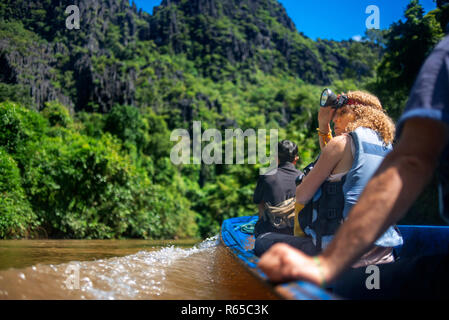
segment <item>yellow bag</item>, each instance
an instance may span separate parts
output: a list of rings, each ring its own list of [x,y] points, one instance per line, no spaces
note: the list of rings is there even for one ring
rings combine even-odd
[[[299,224],[298,216],[300,212],[305,206],[303,204],[295,202],[295,207],[294,226],[294,235],[300,237],[305,237],[305,235]]]

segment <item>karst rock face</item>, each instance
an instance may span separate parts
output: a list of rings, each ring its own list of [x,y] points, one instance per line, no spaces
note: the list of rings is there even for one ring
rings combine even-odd
[[[2,71],[1,82],[25,84],[30,90],[37,108],[42,110],[45,101],[57,99],[74,110],[88,110],[95,104],[99,112],[107,112],[114,103],[133,104],[135,90],[136,70],[126,69],[120,61],[120,47],[132,46],[139,38],[139,31],[145,36],[145,27],[138,28],[135,22],[145,14],[137,11],[135,5],[131,6],[127,1],[102,1],[88,0],[74,1],[79,9],[80,29],[68,29],[65,23],[71,12],[65,13],[66,7],[74,3],[70,1],[62,1],[50,0],[37,2],[17,1],[14,5],[8,4],[10,11],[1,13],[3,17],[17,19],[23,16],[32,18],[24,19],[23,28],[31,33],[25,48],[21,48],[22,42],[6,37],[0,39],[0,67]],[[114,62],[99,70],[94,60],[102,56],[110,57],[118,54]],[[56,77],[57,73],[63,74],[66,81],[61,83]],[[111,35],[117,36],[111,40]],[[69,90],[69,86],[75,90]]]
[[[297,33],[294,24],[287,14],[284,7],[275,0],[191,0],[187,1],[179,0],[164,0],[159,7],[154,8],[154,14],[150,19],[150,36],[157,45],[168,45],[174,53],[187,53],[188,57],[193,60],[199,56],[219,56],[213,62],[222,63],[240,64],[245,67],[254,65],[266,72],[272,72],[275,67],[287,69],[293,74],[303,78],[306,82],[323,83],[329,80],[323,71],[316,52],[300,41],[309,42],[305,37]],[[207,72],[208,66],[202,69]]]
[[[145,67],[131,62],[140,59],[135,50],[136,46],[148,46],[148,50],[156,50],[162,54],[185,55],[202,75],[215,81],[230,80],[235,76],[235,72],[225,72],[231,66],[242,74],[249,74],[257,69],[267,73],[275,73],[280,70],[312,84],[325,84],[330,82],[331,73],[337,74],[347,67],[347,62],[336,54],[326,51],[320,43],[313,41],[297,31],[285,8],[275,0],[164,0],[154,10],[153,15],[143,12],[127,0],[81,0],[77,1],[47,0],[37,2],[21,0],[6,0],[0,7],[0,18],[5,19],[7,28],[8,19],[21,20],[18,32],[26,34],[26,43],[19,37],[12,36],[13,30],[3,33],[0,39],[0,81],[10,84],[21,84],[30,89],[36,109],[42,109],[46,101],[57,99],[75,111],[79,110],[108,112],[114,104],[124,104],[137,105],[136,92]],[[70,14],[65,12],[67,7],[73,4],[79,7],[80,29],[67,29],[66,21]],[[157,76],[164,72],[170,72],[174,79],[182,78],[182,70],[166,70],[159,68],[156,60],[152,66]],[[371,71],[365,66],[360,64],[358,71],[362,75]],[[190,101],[181,101],[178,107],[185,111]],[[345,46],[337,42],[340,49]],[[332,65],[324,66],[329,60]]]
[[[58,100],[69,107],[73,107],[73,103],[70,98],[63,94],[62,91],[55,87],[52,81],[55,79],[53,71],[56,63],[55,53],[67,54],[66,47],[57,44],[47,43],[29,43],[26,50],[17,50],[16,45],[6,38],[0,39],[0,81],[15,84],[19,83],[27,86],[37,106],[43,106],[45,101]]]

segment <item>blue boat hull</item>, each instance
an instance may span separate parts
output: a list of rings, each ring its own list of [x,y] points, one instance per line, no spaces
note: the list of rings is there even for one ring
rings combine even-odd
[[[221,241],[231,252],[255,277],[260,279],[272,290],[282,298],[288,299],[309,300],[334,300],[339,298],[317,286],[303,281],[299,281],[281,284],[273,286],[268,280],[266,276],[257,266],[259,258],[255,255],[253,250],[255,239],[253,235],[242,232],[241,227],[245,225],[257,223],[258,216],[245,216],[228,219],[223,222],[221,232]],[[427,255],[448,253],[449,245],[449,227],[443,226],[415,226],[403,225],[398,227],[404,239],[404,245],[400,247],[395,248],[395,257],[410,257]]]

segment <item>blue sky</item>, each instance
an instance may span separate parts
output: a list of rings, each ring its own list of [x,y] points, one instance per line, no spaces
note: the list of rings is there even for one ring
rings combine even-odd
[[[387,29],[391,23],[395,22],[403,18],[403,13],[410,0],[278,0],[286,9],[288,14],[296,25],[297,30],[302,32],[307,36],[315,40],[318,38],[340,40],[345,40],[364,35],[366,28],[366,21],[370,15],[366,13],[366,8],[370,5],[376,5],[379,9],[379,20],[381,29]],[[142,8],[145,11],[152,13],[153,7],[160,4],[162,0],[134,0],[138,8]],[[419,0],[426,13],[436,8],[436,3],[432,0]]]

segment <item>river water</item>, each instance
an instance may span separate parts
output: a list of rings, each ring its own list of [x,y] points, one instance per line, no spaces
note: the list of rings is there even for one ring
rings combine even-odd
[[[198,243],[190,241],[103,240],[0,240],[0,299],[189,299],[222,299],[226,300],[239,299],[277,299],[276,295],[271,292],[236,261],[225,247],[220,244],[217,236]]]

